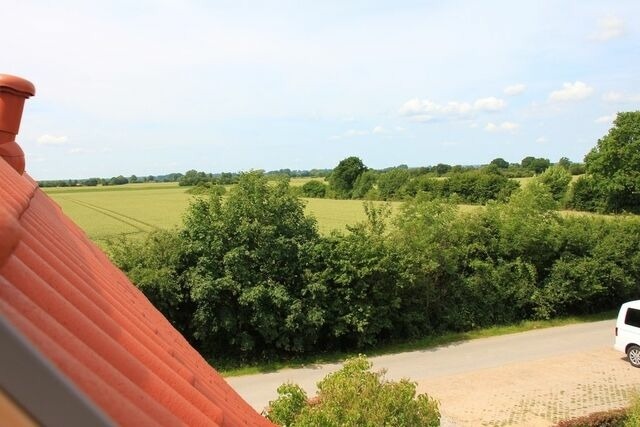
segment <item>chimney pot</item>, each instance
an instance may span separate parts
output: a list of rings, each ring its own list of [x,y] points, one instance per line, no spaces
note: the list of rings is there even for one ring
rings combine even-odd
[[[6,74],[0,74],[0,156],[11,165],[21,174],[24,172],[25,165],[24,154],[22,150],[15,141],[16,134],[18,134],[25,100],[35,94],[35,88],[32,83],[19,77]]]

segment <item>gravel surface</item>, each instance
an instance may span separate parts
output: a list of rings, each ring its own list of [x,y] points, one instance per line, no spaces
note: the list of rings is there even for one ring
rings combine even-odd
[[[425,392],[439,400],[442,412],[449,426],[551,426],[561,420],[596,412],[626,406],[631,392],[640,386],[640,369],[631,367],[622,354],[607,347],[591,351],[581,352],[529,362],[518,363],[461,374],[419,381],[418,392]]]

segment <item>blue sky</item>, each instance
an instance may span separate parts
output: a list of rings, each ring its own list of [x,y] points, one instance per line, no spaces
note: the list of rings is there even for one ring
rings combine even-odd
[[[37,179],[79,178],[97,176],[162,174],[190,170],[221,171],[332,168],[344,157],[357,154],[369,167],[380,168],[396,165],[481,164],[500,156],[514,163],[531,154],[557,161],[562,155],[579,162],[607,131],[616,112],[640,109],[640,1],[453,1],[449,2],[379,1],[281,1],[275,2],[144,0],[132,2],[0,0],[2,14],[0,72],[22,76],[34,82],[38,94],[27,103],[18,141],[27,154],[27,171]]]

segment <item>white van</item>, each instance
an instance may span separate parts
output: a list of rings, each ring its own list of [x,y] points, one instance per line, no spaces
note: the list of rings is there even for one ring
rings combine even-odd
[[[640,299],[622,304],[617,319],[615,333],[615,341],[614,348],[619,351],[626,353],[631,364],[635,367],[640,367]]]

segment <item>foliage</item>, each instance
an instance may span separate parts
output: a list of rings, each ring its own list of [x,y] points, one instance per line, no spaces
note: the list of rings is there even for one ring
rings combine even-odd
[[[270,420],[284,426],[404,426],[411,427],[440,425],[440,416],[437,402],[425,394],[416,396],[416,384],[404,379],[397,382],[389,381],[384,378],[384,372],[370,372],[372,365],[365,357],[361,356],[345,361],[343,368],[338,371],[328,375],[318,383],[318,397],[311,403],[307,401],[304,391],[296,385],[284,385],[278,388],[279,399],[270,402],[270,409],[267,415]]]
[[[509,163],[505,160],[502,158],[496,158],[489,163],[495,165],[499,168],[502,169],[506,169],[509,167]]]
[[[188,338],[192,338],[191,321],[192,314],[195,308],[190,294],[190,285],[182,273],[186,267],[184,256],[184,243],[176,231],[157,230],[152,232],[143,240],[127,240],[120,238],[109,242],[109,252],[114,263],[127,273],[129,277],[153,304],[180,332]]]
[[[352,156],[344,159],[335,167],[328,179],[331,187],[340,198],[350,198],[356,181],[361,174],[365,172],[367,168],[359,157]]]
[[[522,159],[521,164],[522,168],[530,170],[534,172],[535,174],[539,174],[545,171],[550,165],[549,159],[543,158],[536,158],[532,156],[528,156]]]
[[[409,196],[414,196],[420,192],[427,193],[433,198],[456,198],[459,202],[472,204],[479,203],[485,203],[491,200],[504,200],[519,186],[517,182],[508,178],[502,174],[495,165],[481,170],[464,171],[453,174],[446,178],[439,179],[424,175],[407,182],[399,193]]]
[[[311,180],[302,185],[301,190],[303,197],[316,198],[324,198],[326,194],[327,190],[327,185],[317,180]]]
[[[191,283],[191,295],[196,308],[193,314],[194,335],[208,355],[235,354],[260,354],[276,351],[301,352],[315,341],[317,328],[322,320],[322,313],[314,306],[313,295],[302,286],[309,246],[318,238],[315,221],[304,216],[302,202],[290,195],[286,179],[270,185],[262,174],[255,172],[242,175],[239,182],[224,199],[217,195],[212,195],[209,200],[197,200],[190,207],[185,218],[185,227],[181,233],[190,265],[186,275]]]
[[[111,250],[115,261],[206,357],[240,361],[274,359],[322,351],[365,349],[387,343],[447,331],[467,331],[475,328],[530,319],[595,312],[619,306],[620,302],[640,297],[640,218],[620,215],[614,221],[591,216],[560,216],[550,187],[537,178],[502,201],[490,201],[484,209],[461,212],[452,201],[435,198],[432,193],[420,192],[405,203],[391,222],[389,205],[365,203],[366,221],[326,236],[319,236],[313,219],[305,217],[301,201],[291,194],[287,180],[270,183],[260,172],[244,174],[224,198],[217,193],[195,201],[188,211],[181,231],[167,234],[153,233],[148,241],[123,243]],[[483,171],[461,172],[457,175],[497,176],[495,166]],[[425,175],[415,179],[443,187],[449,178],[434,180]]]
[[[367,197],[371,192],[377,180],[377,176],[373,170],[368,170],[359,175],[354,184],[352,194],[352,198],[362,199]]]
[[[614,409],[613,410],[598,412],[585,416],[570,419],[559,422],[555,427],[636,427],[640,424],[630,422],[627,416],[627,409]]]
[[[315,289],[322,291],[326,316],[323,328],[326,332],[324,343],[325,348],[361,348],[374,345],[382,339],[400,331],[398,325],[394,323],[398,312],[402,311],[400,295],[402,288],[400,260],[385,238],[386,221],[390,213],[389,207],[369,204],[364,206],[368,217],[367,221],[349,228],[351,233],[346,234],[334,233],[318,242],[311,253],[312,264],[314,272],[310,275],[310,282]]]
[[[607,207],[603,190],[596,180],[593,176],[582,176],[572,185],[572,195],[568,204],[571,207],[577,210],[603,213],[607,211]]]
[[[189,170],[180,178],[179,183],[180,186],[193,186],[198,185],[202,183],[208,183],[212,181],[212,174],[208,174],[204,172],[199,172],[195,170]]]
[[[186,192],[187,194],[198,195],[216,194],[221,196],[225,194],[227,190],[224,186],[215,184],[211,182],[199,182],[198,184],[190,188]]]
[[[379,197],[383,200],[391,200],[401,196],[401,190],[410,179],[410,174],[407,169],[395,168],[394,169],[379,175],[377,181]]]
[[[570,173],[564,168],[556,165],[548,168],[540,175],[537,177],[538,181],[547,186],[555,201],[560,202],[566,195],[571,179]]]
[[[596,146],[585,157],[586,171],[592,178],[594,185],[598,189],[607,212],[618,212],[623,211],[640,212],[640,111],[630,112],[618,113],[613,126],[603,138],[599,139]]]
[[[630,406],[627,410],[627,417],[624,424],[624,427],[636,427],[640,426],[640,393],[636,390],[632,395],[630,402]]]

